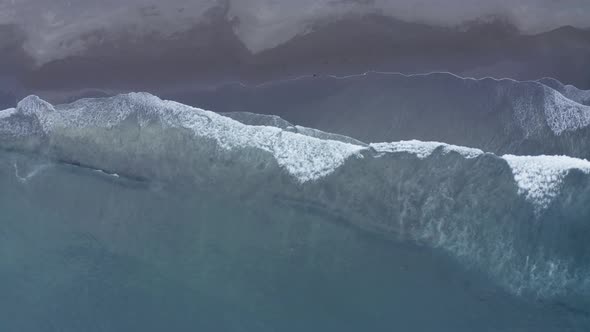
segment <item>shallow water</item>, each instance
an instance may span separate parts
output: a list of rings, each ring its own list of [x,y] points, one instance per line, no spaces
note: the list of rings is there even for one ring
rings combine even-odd
[[[323,215],[289,205],[271,196],[257,195],[238,200],[222,193],[202,192],[196,189],[118,178],[78,167],[36,162],[21,170],[18,178],[8,161],[0,165],[0,331],[417,331],[589,331],[590,317],[587,312],[549,301],[540,301],[509,294],[482,273],[466,267],[444,253],[412,243],[378,237]],[[39,169],[27,180],[23,175]]]

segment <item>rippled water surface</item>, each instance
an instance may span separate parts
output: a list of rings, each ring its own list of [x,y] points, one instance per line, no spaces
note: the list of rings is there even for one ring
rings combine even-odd
[[[589,312],[554,301],[542,301],[510,294],[475,269],[469,269],[444,253],[409,242],[402,243],[366,233],[333,216],[289,203],[279,197],[257,193],[236,200],[223,193],[124,179],[73,166],[36,162],[22,163],[18,173],[10,162],[4,162],[0,170],[0,331],[589,331],[590,325]],[[12,160],[13,155],[2,154],[3,161]]]

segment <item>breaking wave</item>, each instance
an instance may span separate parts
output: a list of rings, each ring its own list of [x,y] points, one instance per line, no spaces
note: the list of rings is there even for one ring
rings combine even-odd
[[[449,252],[459,260],[491,275],[497,283],[517,294],[580,301],[590,298],[590,248],[586,245],[590,231],[590,162],[572,157],[498,155],[478,149],[436,142],[406,141],[366,144],[351,138],[293,125],[279,118],[244,113],[223,115],[160,99],[147,93],[133,93],[109,98],[79,100],[70,104],[54,106],[34,96],[27,97],[14,108],[0,111],[0,148],[90,168],[112,175],[172,184],[180,183],[228,196],[245,197],[254,192],[283,203],[334,216],[360,228],[391,238],[414,241]],[[0,165],[21,179],[43,175],[41,166],[25,173],[15,164],[4,159]]]

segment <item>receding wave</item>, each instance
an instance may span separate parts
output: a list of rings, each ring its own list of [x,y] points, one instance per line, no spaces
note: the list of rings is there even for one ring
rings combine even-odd
[[[366,142],[379,142],[417,139],[425,141],[438,141],[477,148],[498,154],[537,155],[541,154],[564,155],[589,159],[590,118],[589,93],[548,78],[540,81],[517,81],[509,79],[476,79],[459,77],[448,73],[437,73],[413,75],[394,73],[368,73],[343,77],[311,77],[254,87],[240,86],[228,86],[196,93],[172,95],[173,99],[208,107],[220,112],[244,111],[278,115],[292,122],[314,128],[351,137]]]

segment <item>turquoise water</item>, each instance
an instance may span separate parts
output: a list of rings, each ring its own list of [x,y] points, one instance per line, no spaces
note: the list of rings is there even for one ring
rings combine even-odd
[[[465,266],[438,250],[369,234],[330,216],[291,205],[275,196],[258,193],[239,199],[220,193],[113,177],[91,170],[64,165],[31,166],[37,173],[26,180],[19,179],[9,163],[3,163],[0,174],[0,331],[337,331],[588,331],[590,324],[588,312],[552,301],[542,301],[510,294],[480,272]]]

